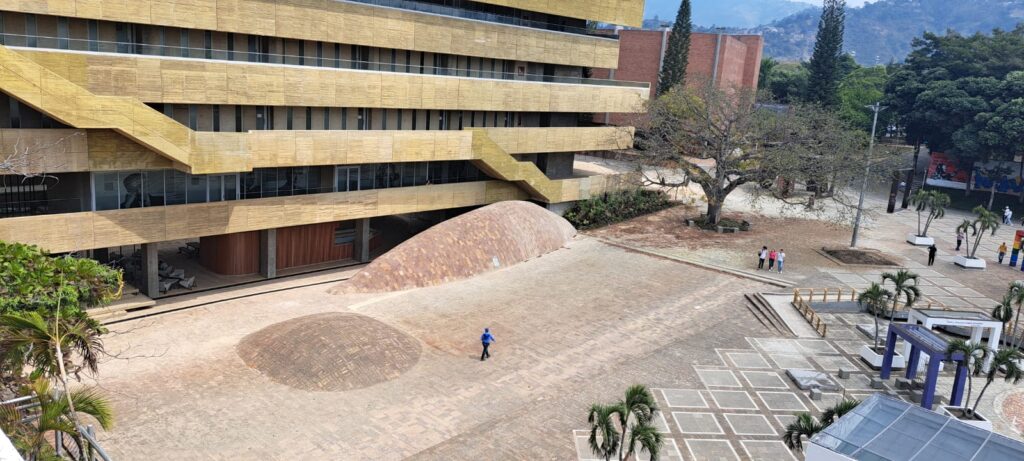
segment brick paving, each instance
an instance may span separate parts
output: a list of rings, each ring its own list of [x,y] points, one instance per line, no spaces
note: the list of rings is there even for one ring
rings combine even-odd
[[[101,363],[100,383],[113,401],[119,424],[99,437],[115,459],[444,459],[574,459],[571,431],[585,427],[586,410],[591,403],[617,400],[628,385],[641,382],[657,388],[696,387],[700,380],[691,365],[721,366],[714,348],[728,348],[749,336],[767,334],[742,305],[742,292],[766,290],[766,286],[606,245],[592,239],[579,239],[565,249],[525,263],[447,285],[384,295],[331,295],[325,286],[298,288],[114,325],[106,348],[122,356]],[[368,387],[340,392],[307,391],[275,382],[248,366],[236,353],[236,345],[247,336],[277,323],[324,312],[356,313],[383,323],[417,340],[423,346],[419,362],[397,377]],[[483,327],[491,327],[496,337],[492,360],[480,362],[478,337]]]

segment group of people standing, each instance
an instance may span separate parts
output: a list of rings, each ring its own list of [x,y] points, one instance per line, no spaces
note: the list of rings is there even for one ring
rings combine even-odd
[[[785,259],[785,253],[783,249],[774,250],[774,249],[769,250],[767,246],[763,246],[761,250],[758,253],[759,261],[758,266],[758,270],[763,270],[767,259],[768,263],[768,271],[772,273],[777,263],[777,269],[778,273],[782,273]]]

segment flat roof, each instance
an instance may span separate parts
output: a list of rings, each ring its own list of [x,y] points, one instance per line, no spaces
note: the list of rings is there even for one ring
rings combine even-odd
[[[942,310],[938,309],[916,309],[916,311],[930,318],[942,318],[962,320],[972,320],[998,322],[1000,322],[989,315],[982,312],[972,311]]]
[[[886,461],[1000,461],[1024,459],[1024,443],[1001,435],[972,426],[958,420],[882,394],[874,394],[834,423],[810,439],[812,443],[857,460]]]

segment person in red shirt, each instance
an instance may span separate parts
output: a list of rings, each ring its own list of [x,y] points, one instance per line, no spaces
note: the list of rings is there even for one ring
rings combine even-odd
[[[777,257],[777,253],[775,249],[773,249],[769,252],[768,259],[768,271],[771,272],[773,271],[774,264]]]

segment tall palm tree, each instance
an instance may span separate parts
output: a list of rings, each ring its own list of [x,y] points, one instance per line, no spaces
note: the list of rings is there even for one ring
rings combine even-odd
[[[1024,282],[1020,281],[1015,281],[1010,284],[1009,292],[1013,293],[1013,301],[1017,309],[1016,310],[1011,337],[1006,341],[1019,349],[1021,345],[1021,342],[1024,342],[1024,333],[1019,330],[1020,327],[1019,320],[1022,308],[1024,308]],[[1020,333],[1019,340],[1017,335],[1019,331]],[[1015,342],[1010,342],[1016,339],[1018,340]]]
[[[622,459],[626,460],[631,459],[632,454],[637,453],[636,449],[639,448],[641,453],[647,452],[651,461],[657,461],[659,457],[661,448],[664,442],[661,434],[655,426],[649,423],[637,423],[631,429],[628,444],[628,449],[625,455]]]
[[[918,279],[918,275],[905,269],[900,269],[896,273],[886,272],[881,275],[883,287],[887,281],[893,284],[892,296],[893,300],[890,316],[890,322],[893,322],[900,299],[905,298],[904,306],[908,309],[914,304],[921,295],[920,289],[917,287]]]
[[[67,435],[78,445],[80,454],[85,444],[80,425],[76,422],[78,414],[91,416],[103,429],[110,429],[113,425],[112,411],[108,402],[94,389],[88,388],[71,391],[68,395],[61,395],[51,387],[48,378],[40,377],[32,381],[26,390],[38,398],[38,406],[31,415],[35,418],[27,422],[22,413],[10,406],[0,411],[0,429],[11,436],[16,447],[30,460],[38,461],[64,458],[58,457],[51,443],[57,433]]]
[[[1018,384],[1024,377],[1024,371],[1017,362],[1024,359],[1024,355],[1017,348],[1004,348],[994,353],[989,367],[988,371],[984,373],[985,379],[985,383],[973,405],[969,414],[974,414],[985,392],[988,388],[995,380],[1001,368],[1005,371],[1004,381]],[[981,370],[981,363],[976,365],[975,374],[980,374]]]
[[[972,391],[972,376],[980,373],[984,358],[988,355],[989,350],[980,344],[969,342],[960,339],[956,339],[949,342],[946,351],[946,355],[951,357],[958,353],[964,355],[957,366],[964,366],[967,370],[967,392],[963,404],[965,416],[972,417],[974,409],[969,407]]]
[[[861,403],[859,400],[850,398],[844,398],[843,400],[823,411],[820,420],[823,427],[827,427],[834,423],[837,420],[857,407]]]
[[[605,405],[593,404],[590,410],[588,418],[588,422],[591,426],[590,434],[588,439],[591,450],[594,454],[602,457],[607,461],[618,452],[620,439],[618,430],[615,423],[616,415],[622,409],[617,405]]]
[[[642,425],[650,422],[654,414],[658,409],[655,399],[647,387],[643,385],[632,385],[626,390],[624,399],[617,404],[621,411],[617,412],[620,427],[622,432],[619,447],[619,457],[622,458],[622,453],[627,441],[627,437],[630,427],[631,416],[635,416],[636,423]]]
[[[1001,321],[1003,325],[1003,333],[1005,337],[1004,339],[1007,343],[1012,344],[1012,333],[1008,328],[1009,321],[1013,318],[1015,309],[1014,308],[1016,294],[1011,285],[1011,289],[1007,291],[1002,299],[992,310],[991,315],[994,319]]]
[[[0,353],[4,354],[0,358],[9,368],[20,365],[31,367],[46,376],[53,377],[60,377],[62,368],[68,374],[78,377],[81,371],[87,370],[93,373],[97,372],[99,356],[104,352],[101,338],[102,328],[86,317],[46,318],[38,312],[28,311],[0,315]]]
[[[859,304],[866,307],[867,311],[871,313],[874,319],[874,349],[877,350],[879,346],[879,326],[878,315],[884,315],[888,301],[892,298],[893,293],[885,289],[878,283],[872,282],[868,289],[864,291],[858,296],[857,300]]]
[[[927,237],[927,232],[932,222],[936,219],[940,219],[944,217],[945,209],[951,202],[950,197],[946,194],[936,190],[928,190],[920,189],[911,197],[911,202],[915,207],[918,214],[918,236],[923,237]],[[922,229],[921,220],[922,212],[928,209],[928,216]]]
[[[797,416],[797,420],[788,425],[782,439],[788,448],[802,452],[803,446],[803,436],[809,439],[825,427],[819,423],[808,413],[801,413]]]
[[[974,233],[975,239],[974,244],[970,249],[969,258],[974,259],[982,238],[986,232],[990,232],[993,236],[1000,225],[1000,221],[998,216],[992,212],[979,205],[972,210],[977,216],[974,222]]]
[[[969,237],[977,233],[977,227],[975,223],[968,219],[964,219],[957,227],[956,230],[957,234],[962,233],[966,236]],[[966,246],[965,251],[966,254],[970,254],[969,251],[971,247],[970,241],[968,237],[964,242]]]

